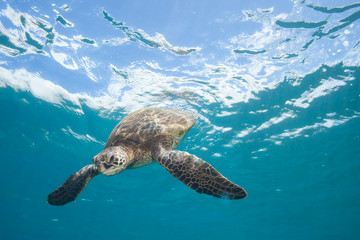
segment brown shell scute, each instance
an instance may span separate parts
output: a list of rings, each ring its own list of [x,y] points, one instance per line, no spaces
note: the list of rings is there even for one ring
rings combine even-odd
[[[113,130],[108,139],[105,148],[112,146],[120,139],[130,141],[137,144],[143,143],[159,135],[170,135],[180,139],[183,135],[187,133],[197,120],[197,114],[189,112],[164,108],[146,108],[134,112],[125,117]]]

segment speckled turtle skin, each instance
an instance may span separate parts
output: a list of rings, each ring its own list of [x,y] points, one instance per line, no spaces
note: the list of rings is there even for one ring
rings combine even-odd
[[[76,199],[91,179],[101,173],[105,175],[114,175],[126,169],[137,168],[152,163],[156,161],[175,177],[191,188],[199,193],[204,193],[215,197],[229,199],[241,199],[247,196],[246,191],[241,187],[230,181],[209,164],[196,156],[186,152],[174,150],[195,123],[197,119],[197,115],[190,112],[164,108],[146,108],[134,112],[130,114],[117,124],[110,135],[103,151],[98,154],[93,159],[94,164],[87,165],[72,175],[58,188],[48,196],[48,203],[52,205],[63,205]]]

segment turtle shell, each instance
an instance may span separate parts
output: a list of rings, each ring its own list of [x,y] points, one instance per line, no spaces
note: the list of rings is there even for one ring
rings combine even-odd
[[[164,108],[144,108],[146,109],[141,109],[130,114],[123,118],[115,127],[109,137],[105,146],[107,148],[116,145],[119,140],[123,140],[130,141],[136,144],[141,144],[146,142],[159,135],[169,135],[175,137],[177,140],[177,144],[181,141],[182,137],[188,132],[197,120],[197,114],[189,112]]]

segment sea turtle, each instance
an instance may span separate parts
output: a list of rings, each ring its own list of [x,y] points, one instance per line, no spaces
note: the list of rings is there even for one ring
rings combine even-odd
[[[201,159],[191,154],[182,151],[174,150],[178,145],[197,120],[197,115],[190,112],[164,108],[156,108],[145,108],[131,113],[118,123],[111,133],[103,150],[93,158],[93,164],[87,165],[72,175],[58,188],[53,192],[48,195],[48,203],[52,205],[63,205],[74,200],[82,191],[91,179],[101,173],[108,176],[114,175],[126,169],[137,168],[157,161],[161,165],[175,177],[191,188],[200,193],[205,193],[219,198],[236,199],[246,198],[247,194],[244,189],[228,180],[209,164]]]

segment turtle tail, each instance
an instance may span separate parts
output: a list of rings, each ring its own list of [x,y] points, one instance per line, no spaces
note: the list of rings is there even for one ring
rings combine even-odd
[[[75,200],[77,196],[81,193],[88,183],[92,178],[99,174],[99,172],[96,167],[97,166],[93,165],[87,165],[78,171],[73,174],[59,187],[54,191],[48,195],[48,199],[47,202],[52,205],[64,205],[70,202]]]

